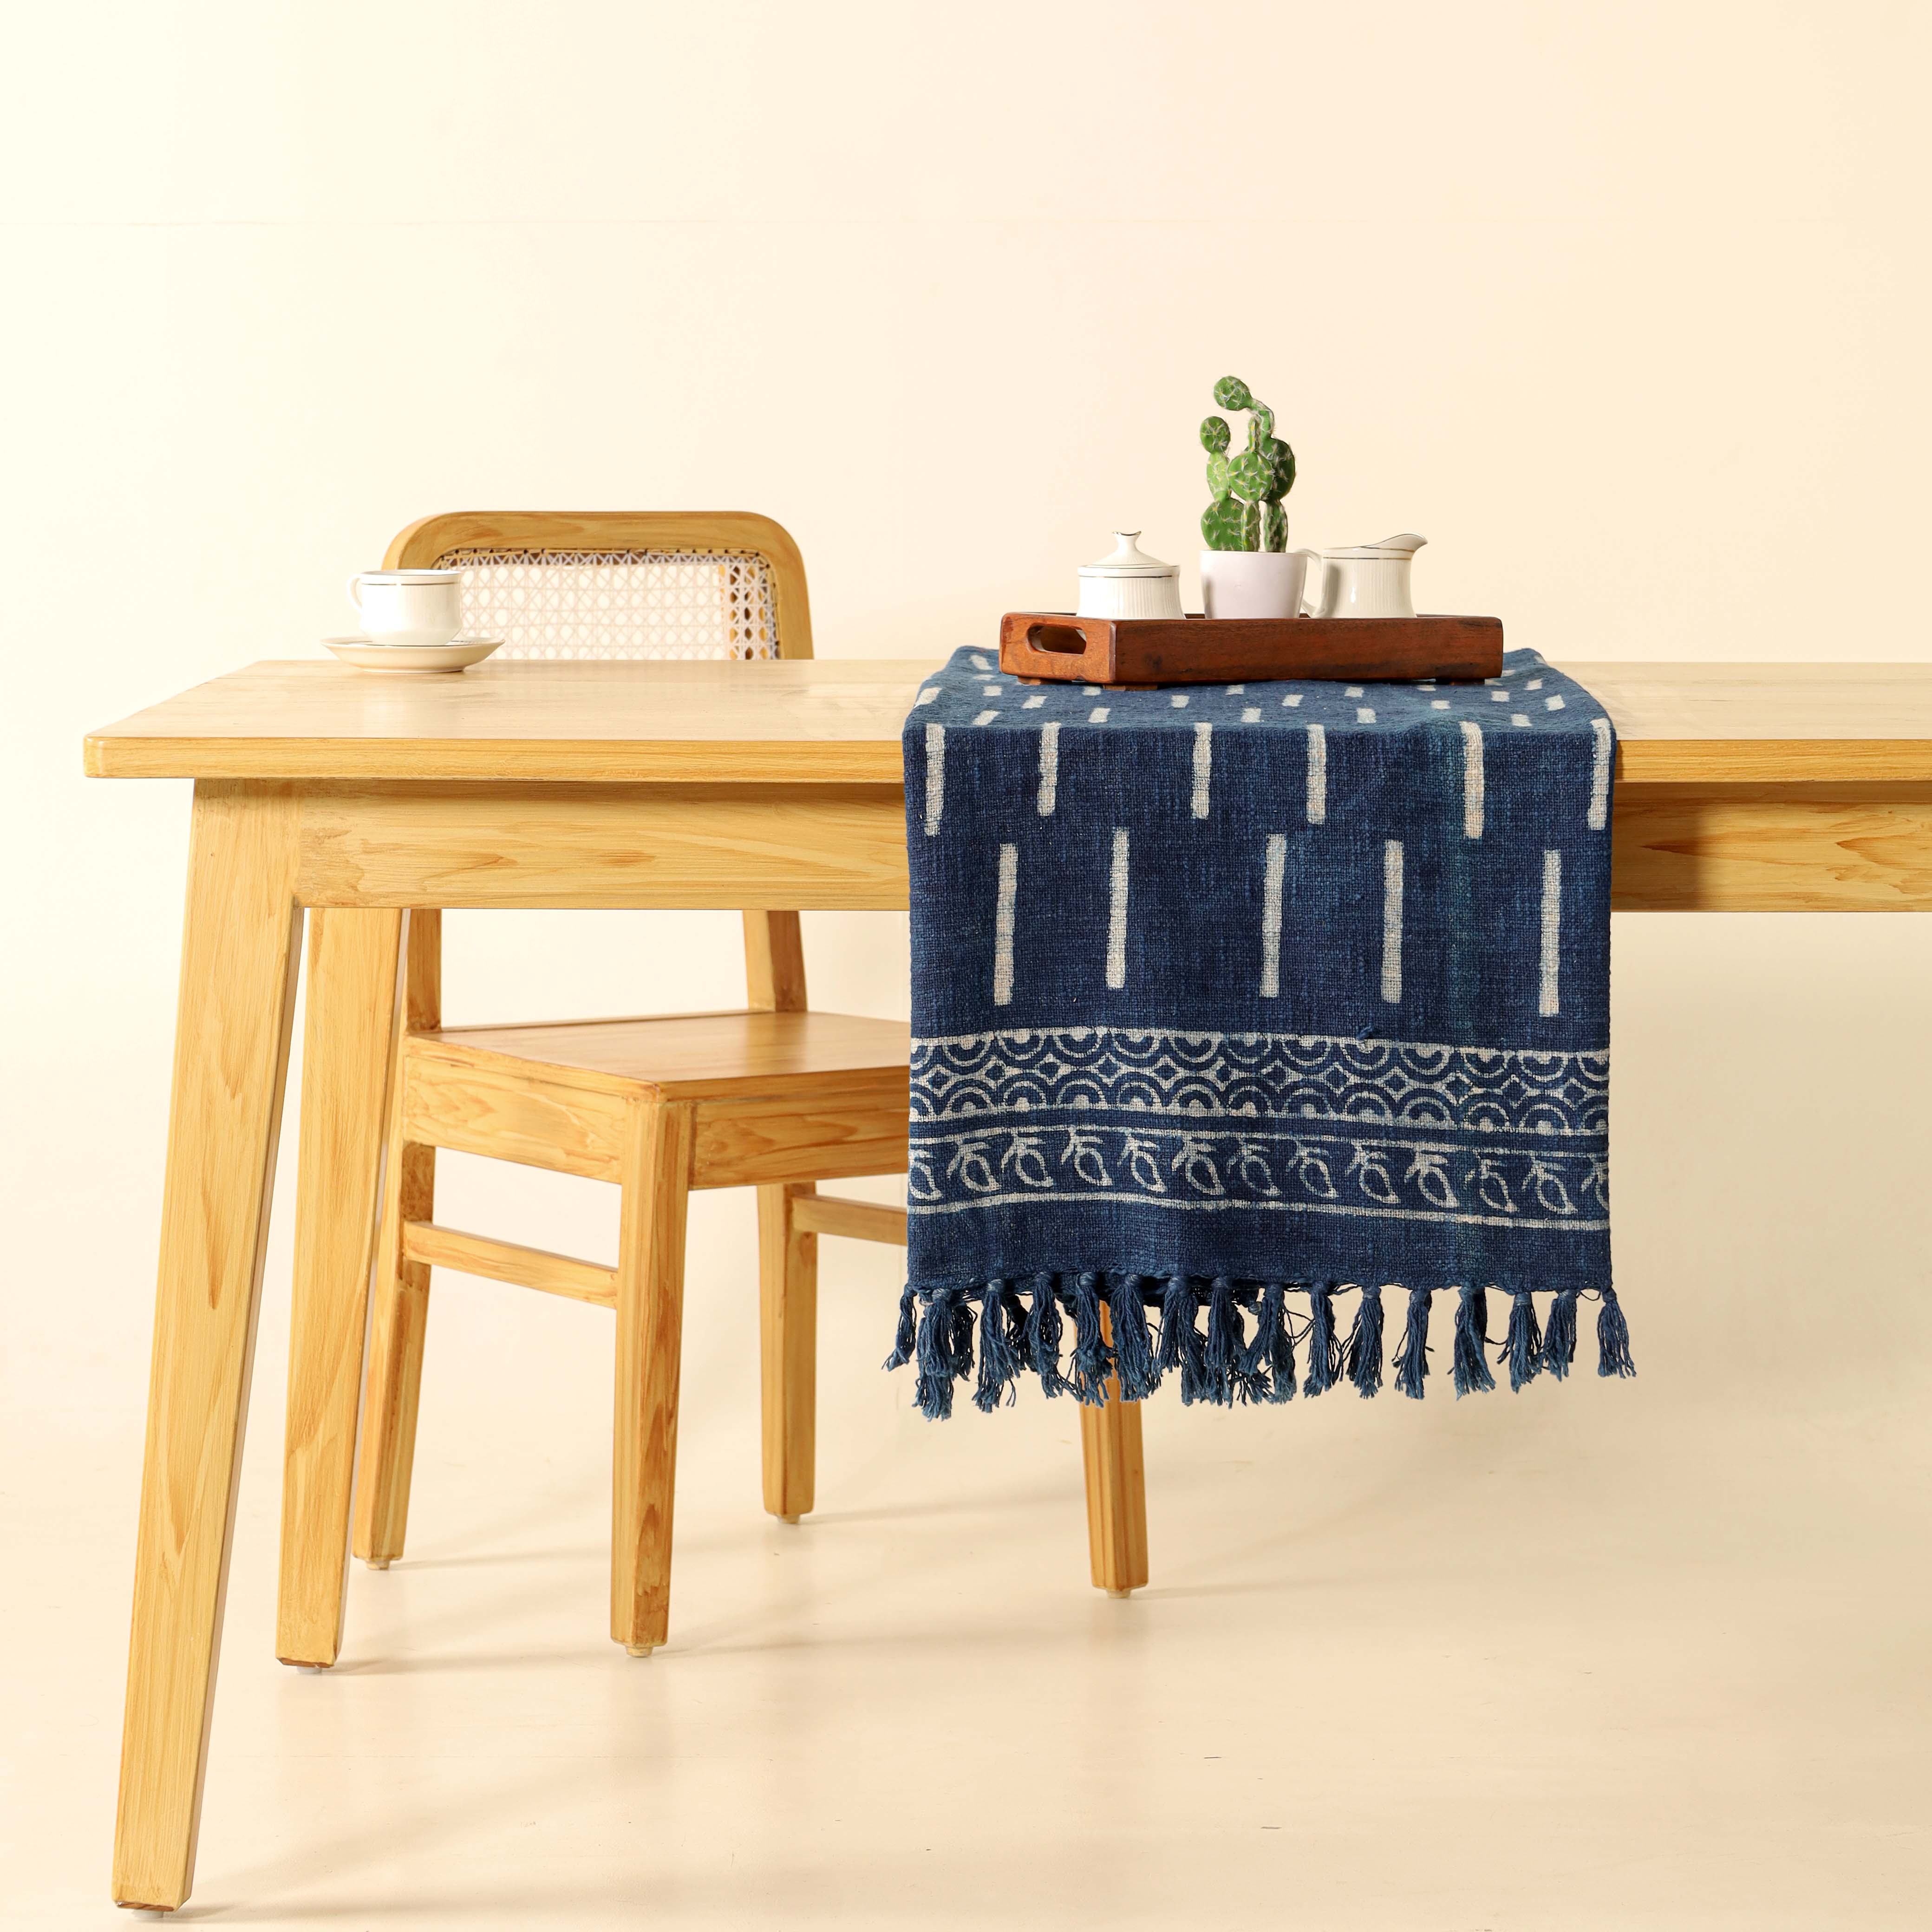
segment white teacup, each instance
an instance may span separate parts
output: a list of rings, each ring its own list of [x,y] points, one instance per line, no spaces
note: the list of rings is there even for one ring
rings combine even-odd
[[[460,573],[457,570],[416,569],[368,572],[351,577],[347,585],[348,598],[358,614],[364,632],[374,644],[401,647],[431,647],[446,645],[461,632]]]

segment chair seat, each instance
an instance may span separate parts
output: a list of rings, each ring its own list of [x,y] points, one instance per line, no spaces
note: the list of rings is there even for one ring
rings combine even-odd
[[[875,1091],[880,1078],[907,1080],[910,1052],[910,1028],[905,1023],[818,1011],[751,1010],[533,1024],[450,1028],[415,1036],[412,1043],[434,1053],[437,1048],[570,1071],[580,1084],[626,1090],[646,1089],[665,1099],[730,1100],[806,1088],[826,1095],[856,1087]]]

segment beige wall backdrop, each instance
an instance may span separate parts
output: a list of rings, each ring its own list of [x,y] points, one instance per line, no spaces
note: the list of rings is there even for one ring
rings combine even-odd
[[[340,585],[416,516],[456,507],[758,508],[786,524],[807,558],[821,656],[933,656],[989,638],[1002,609],[1060,603],[1118,525],[1193,573],[1210,385],[1233,371],[1273,404],[1300,458],[1292,540],[1336,544],[1418,529],[1424,608],[1501,614],[1511,640],[1562,658],[1924,658],[1931,412],[1923,96],[1932,11],[1902,0],[1168,5],[1004,0],[962,8],[837,4],[125,0],[16,19],[0,149],[4,681],[4,1190],[6,1466],[18,1477],[58,1457],[92,1486],[41,1528],[99,1550],[108,1591],[124,1588],[131,1541],[187,825],[184,788],[81,779],[83,729],[258,657],[304,656],[349,620]],[[1166,1420],[1156,1486],[1253,1430],[1292,1484],[1305,1440],[1352,1430],[1422,1482],[1443,1438],[1475,1429],[1501,1459],[1538,1456],[1576,1414],[1607,1467],[1640,1435],[1733,1458],[1822,1456],[1806,1522],[1841,1522],[1879,1596],[1924,1540],[1925,1508],[1932,920],[1623,918],[1616,929],[1617,1254],[1642,1378],[1384,1426],[1388,1406]],[[454,1018],[715,1005],[741,985],[736,922],[705,915],[454,917],[448,1006]],[[434,1334],[431,1391],[582,1389],[580,1430],[554,1447],[594,1490],[603,1455],[602,1354],[576,1314],[482,1288]],[[749,1441],[753,1306],[748,1199],[698,1204],[687,1402]],[[446,1199],[513,1237],[603,1252],[613,1210],[600,1192],[521,1175],[487,1189],[454,1164]],[[857,915],[806,921],[817,1002],[903,1012],[904,922]],[[268,1571],[292,1191],[285,1158],[258,1371],[244,1562]],[[884,1353],[895,1258],[827,1246],[839,1348]],[[903,1387],[854,1379],[850,1438],[924,1454]],[[112,1642],[90,1681],[88,1722],[110,1780],[122,1657]]]

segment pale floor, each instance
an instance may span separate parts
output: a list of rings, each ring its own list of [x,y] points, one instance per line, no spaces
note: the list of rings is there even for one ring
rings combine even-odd
[[[274,1428],[259,1432],[236,1568],[196,1898],[182,1918],[244,1926],[1269,1924],[1316,1928],[1906,1927],[1928,1922],[1926,1451],[1921,1403],[1696,1407],[1662,1361],[1636,1384],[1540,1386],[1520,1400],[1298,1403],[1286,1412],[1154,1413],[1148,1427],[1156,1587],[1124,1604],[1088,1588],[1072,1414],[1064,1402],[931,1428],[873,1370],[882,1268],[854,1249],[827,1266],[827,1426],[819,1516],[788,1531],[757,1511],[747,1377],[701,1335],[693,1381],[742,1398],[695,1416],[685,1445],[674,1645],[649,1661],[629,1660],[602,1636],[604,1517],[597,1377],[608,1327],[593,1311],[544,1304],[524,1361],[469,1362],[469,1388],[432,1376],[411,1553],[386,1576],[356,1569],[344,1660],[331,1674],[292,1672],[272,1656]],[[8,1924],[46,1928],[109,1924],[105,1859],[125,1599],[121,1539],[100,1538],[98,1472],[76,1470],[82,1491],[12,1496],[38,1555],[13,1574],[15,1652],[38,1660],[14,1695]],[[457,1283],[442,1298],[446,1366],[465,1309],[508,1292]]]
[[[1642,1376],[1454,1402],[1439,1373],[1424,1404],[1336,1394],[1280,1410],[1201,1412],[1157,1402],[1147,1422],[1154,1588],[1117,1604],[1088,1586],[1075,1414],[1065,1401],[928,1426],[877,1366],[890,1336],[896,1255],[825,1242],[820,1513],[789,1531],[758,1510],[750,1201],[732,1194],[695,1204],[673,1645],[646,1662],[626,1659],[604,1636],[609,1319],[599,1312],[456,1278],[439,1278],[410,1554],[385,1576],[355,1568],[342,1665],[298,1674],[272,1657],[274,1541],[286,1327],[288,1190],[278,1203],[196,1894],[182,1921],[259,1928],[1270,1925],[1334,1932],[1921,1928],[1932,1922],[1932,1336],[1922,1227],[1924,1030],[1899,1030],[1924,976],[1916,941],[1864,940],[1864,990],[1824,1026],[1820,989],[1850,985],[1829,935],[1807,960],[1798,926],[1762,925],[1762,955],[1703,980],[1640,927],[1619,937],[1622,984],[1672,992],[1619,1008],[1618,1262]],[[10,1283],[0,1682],[0,1924],[56,1931],[127,1924],[106,1898],[146,1325],[146,1198],[129,1207],[111,1280],[86,1260]],[[585,1252],[609,1252],[608,1194],[531,1176],[493,1184],[455,1168],[442,1211],[522,1239],[554,1238],[561,1211]],[[100,1172],[36,1204],[35,1228],[84,1229]]]

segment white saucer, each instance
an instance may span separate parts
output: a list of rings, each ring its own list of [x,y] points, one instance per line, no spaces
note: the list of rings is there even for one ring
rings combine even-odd
[[[379,644],[360,634],[322,639],[323,646],[338,658],[359,668],[377,672],[420,674],[459,672],[484,659],[502,645],[502,638],[460,637],[446,645],[434,646],[402,646]]]

